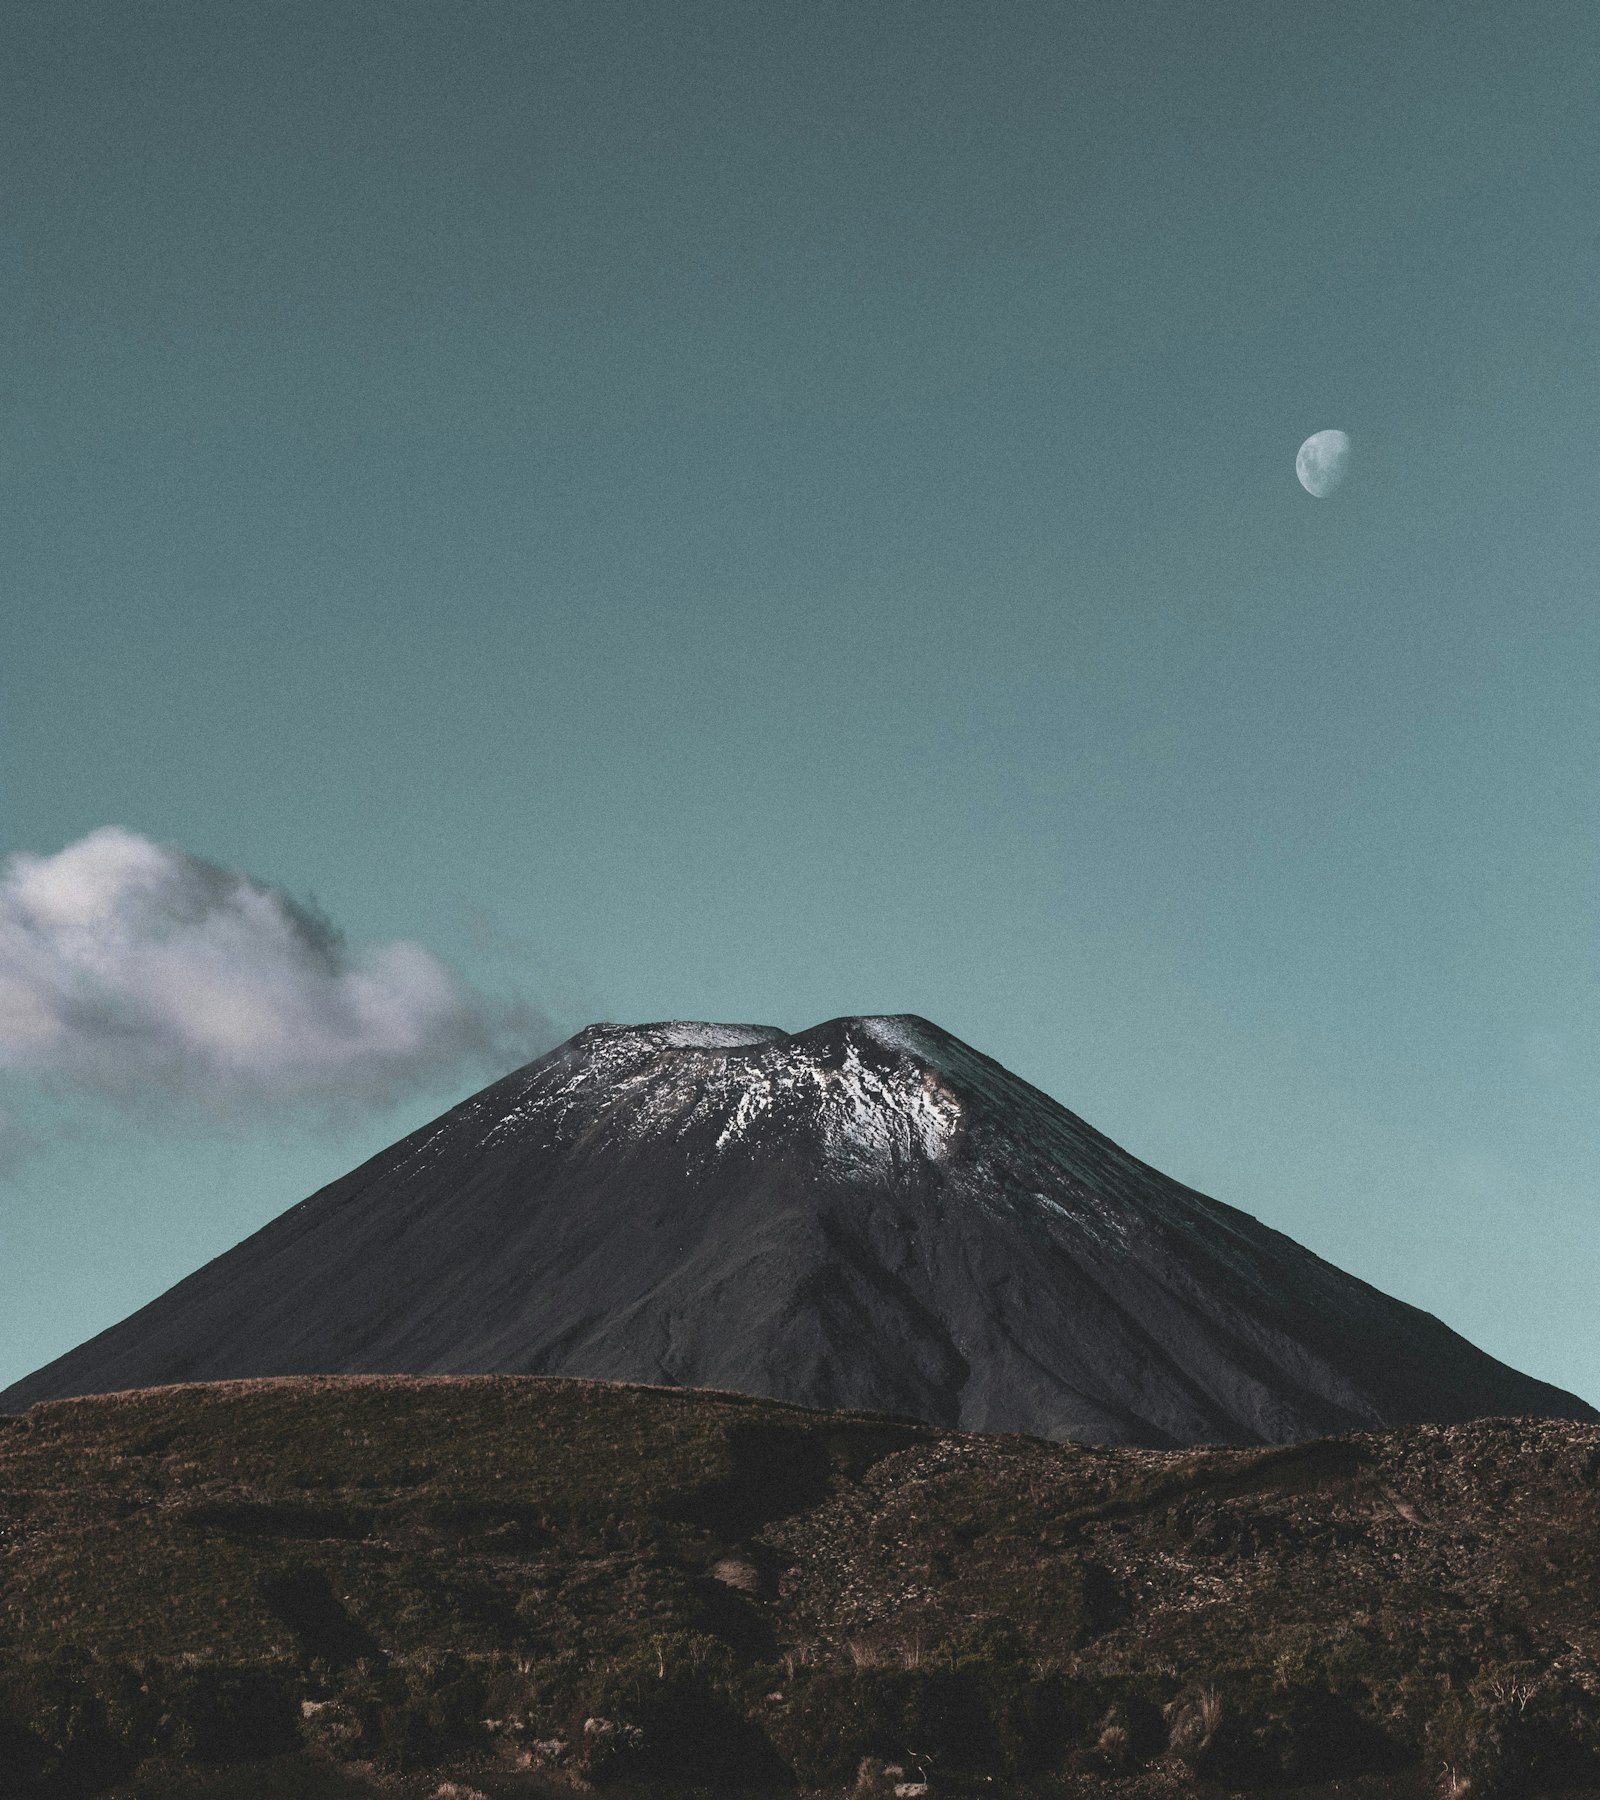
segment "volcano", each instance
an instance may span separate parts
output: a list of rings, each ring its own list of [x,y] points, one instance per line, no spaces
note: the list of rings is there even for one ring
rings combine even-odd
[[[818,1407],[876,1410],[962,1428],[1151,1447],[1288,1441],[1362,1428],[1516,1413],[1595,1420],[1582,1400],[1503,1366],[1432,1317],[1348,1275],[1246,1214],[1185,1187],[1131,1156],[1049,1097],[927,1021],[906,1016],[839,1019],[802,1032],[712,1024],[596,1025],[478,1094],[285,1213],[130,1317],[1,1393],[0,1410],[51,1398],[199,1380],[300,1374],[517,1372],[732,1390]]]

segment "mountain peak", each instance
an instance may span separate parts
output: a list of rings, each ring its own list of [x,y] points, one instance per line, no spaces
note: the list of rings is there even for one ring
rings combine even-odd
[[[636,1026],[594,1025],[571,1041],[567,1078],[550,1083],[541,1064],[527,1071],[542,1104],[519,1118],[543,1125],[556,1113],[568,1129],[579,1120],[586,1135],[605,1130],[634,1141],[692,1141],[703,1156],[708,1136],[714,1158],[783,1134],[791,1151],[803,1142],[824,1168],[848,1168],[861,1177],[876,1168],[886,1179],[918,1158],[937,1161],[950,1151],[961,1121],[961,1102],[938,1071],[936,1029],[912,1018],[841,1018],[792,1034],[773,1027],[675,1021]]]
[[[770,1026],[680,1021],[589,1027],[297,1206],[127,1320],[0,1395],[0,1409],[48,1397],[198,1379],[289,1374],[548,1373],[733,1389],[807,1404],[893,1411],[948,1425],[1150,1445],[1280,1441],[1355,1428],[1523,1411],[1591,1419],[1583,1402],[1498,1364],[1432,1318],[1348,1276],[1254,1219],[1162,1176],[1011,1072],[925,1019],[896,1015],[835,1018],[795,1034]]]

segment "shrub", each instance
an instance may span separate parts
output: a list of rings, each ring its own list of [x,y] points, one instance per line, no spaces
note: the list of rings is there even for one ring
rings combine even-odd
[[[1175,1704],[1175,1716],[1183,1717],[1190,1741],[1180,1745],[1175,1734],[1173,1747],[1189,1751],[1198,1773],[1216,1781],[1242,1783],[1339,1779],[1392,1770],[1404,1755],[1372,1722],[1363,1718],[1307,1666],[1278,1665],[1271,1676],[1246,1671]]]
[[[883,1671],[869,1668],[801,1668],[789,1686],[785,1709],[769,1728],[775,1745],[802,1784],[820,1787],[847,1782],[866,1757],[894,1752],[884,1698]]]
[[[331,1755],[345,1759],[372,1758],[393,1771],[412,1771],[476,1746],[481,1739],[489,1686],[482,1668],[455,1654],[419,1657],[385,1666],[368,1659],[331,1677],[326,1698],[307,1705],[302,1730],[307,1741]]]
[[[571,1736],[583,1744],[585,1769],[593,1780],[650,1779],[724,1784],[770,1782],[783,1774],[763,1731],[747,1715],[751,1684],[726,1644],[715,1638],[688,1632],[659,1634],[649,1645],[597,1672],[583,1693],[582,1719],[573,1716]]]
[[[90,1793],[125,1776],[137,1757],[112,1729],[103,1699],[95,1688],[96,1664],[85,1651],[68,1648],[52,1657],[9,1672],[0,1688],[0,1718],[15,1750],[17,1775],[12,1779],[16,1793]]]
[[[1518,1796],[1556,1785],[1592,1785],[1600,1774],[1600,1721],[1565,1695],[1536,1668],[1523,1664],[1488,1664],[1466,1686],[1447,1689],[1427,1727],[1426,1749],[1444,1772],[1446,1786],[1470,1782],[1474,1800],[1497,1800],[1501,1796]]]
[[[41,1738],[18,1719],[0,1714],[0,1800],[28,1800],[39,1791],[45,1777],[48,1750]]]
[[[1055,1675],[1039,1676],[1022,1661],[994,1658],[958,1645],[946,1656],[911,1668],[875,1667],[802,1669],[789,1688],[785,1709],[770,1728],[776,1745],[802,1783],[825,1785],[846,1781],[865,1757],[1016,1777],[1055,1764],[1067,1746],[1085,1735],[1093,1715],[1087,1694]]]
[[[202,1663],[166,1669],[153,1686],[162,1708],[155,1735],[161,1748],[188,1761],[229,1763],[262,1759],[291,1751],[299,1747],[297,1687],[290,1672],[281,1668]]]

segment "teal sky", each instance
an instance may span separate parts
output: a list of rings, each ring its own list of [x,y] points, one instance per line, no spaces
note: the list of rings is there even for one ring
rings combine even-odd
[[[978,4],[731,0],[215,5],[87,0],[10,8],[0,69],[0,852],[47,855],[113,825],[315,901],[354,947],[414,939],[490,998],[520,997],[566,1031],[598,1018],[708,1017],[802,1027],[844,1012],[919,1011],[996,1056],[1161,1169],[1248,1210],[1531,1372],[1600,1400],[1595,854],[1600,540],[1600,9],[1573,4]],[[209,1114],[15,1065],[0,1081],[19,1151],[0,1190],[0,1386],[60,1352],[482,1081],[482,1057],[420,1075],[397,1102]],[[1324,502],[1295,483],[1296,446],[1327,426],[1351,435],[1350,477]]]

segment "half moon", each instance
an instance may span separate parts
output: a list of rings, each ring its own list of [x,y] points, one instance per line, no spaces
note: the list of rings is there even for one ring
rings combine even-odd
[[[1342,430],[1326,429],[1314,433],[1303,442],[1297,454],[1295,465],[1296,474],[1303,488],[1314,497],[1321,499],[1330,496],[1338,487],[1344,478],[1350,453],[1350,439]]]

